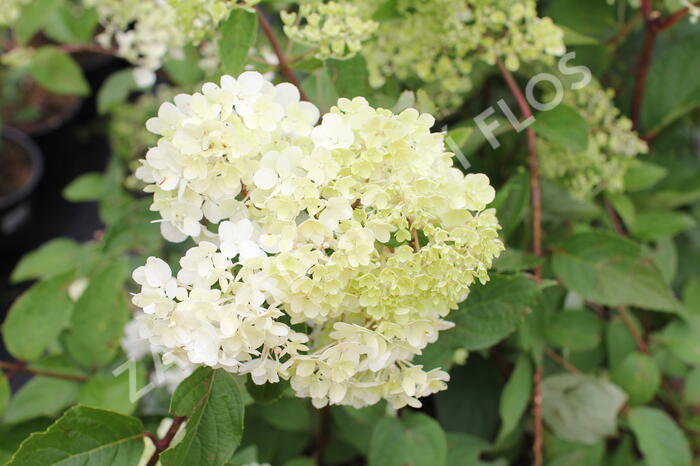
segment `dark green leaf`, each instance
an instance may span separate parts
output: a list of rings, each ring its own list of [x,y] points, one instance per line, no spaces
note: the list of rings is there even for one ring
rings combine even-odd
[[[68,411],[44,432],[32,434],[21,446],[7,466],[31,466],[66,465],[103,466],[108,464],[115,465],[133,465],[137,464],[144,447],[143,433],[144,427],[139,419],[107,411],[81,406],[76,406]]]
[[[220,369],[216,370],[206,367],[200,367],[179,385],[174,394],[171,404],[171,412],[177,416],[187,416],[187,425],[184,436],[180,442],[165,451],[160,458],[164,466],[208,464],[206,465],[223,465],[231,459],[242,438],[244,410],[242,388],[232,374]]]
[[[364,57],[358,53],[352,58],[345,60],[331,60],[327,61],[330,74],[335,86],[337,93],[340,97],[351,98],[358,96],[365,96],[369,94],[369,86],[367,66]]]
[[[609,306],[630,305],[645,309],[661,311],[679,311],[680,306],[653,260],[645,254],[641,246],[632,241],[607,232],[586,232],[569,237],[554,256],[553,261],[554,270],[566,287],[578,293],[590,301]]]
[[[447,456],[447,444],[445,434],[439,424],[433,419],[422,413],[409,412],[401,419],[390,417],[384,418],[376,424],[373,432],[368,462],[369,466],[403,466],[407,464],[414,466],[440,466],[445,465]]]
[[[600,344],[603,323],[599,317],[593,312],[588,310],[567,310],[554,314],[547,322],[547,336],[549,341],[556,346],[576,351],[581,350],[592,349]]]
[[[532,390],[533,370],[531,360],[526,356],[521,354],[518,358],[514,369],[503,391],[501,398],[499,411],[501,419],[501,427],[497,438],[502,439],[506,437],[514,430],[528,406]]]
[[[636,217],[635,221],[630,226],[633,235],[642,240],[654,240],[675,235],[683,231],[691,228],[697,225],[696,221],[692,216],[678,212],[659,210],[654,211],[650,210],[646,210],[639,213]]]
[[[51,16],[46,24],[45,31],[46,35],[55,41],[67,44],[73,44],[89,42],[93,37],[95,30],[98,25],[98,17],[96,8],[91,8],[77,7],[71,0],[62,0],[56,12]]]
[[[249,48],[255,43],[257,31],[257,18],[256,14],[242,9],[234,9],[220,27],[221,37],[218,44],[219,52],[224,72],[236,76],[242,71],[247,61]]]

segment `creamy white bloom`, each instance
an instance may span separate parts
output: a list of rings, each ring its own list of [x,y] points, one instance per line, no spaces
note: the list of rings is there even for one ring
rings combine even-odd
[[[257,73],[247,72],[236,78],[224,75],[220,84],[206,83],[199,94],[177,96],[173,104],[164,103],[158,116],[147,125],[162,138],[148,153],[136,175],[149,184],[145,190],[154,193],[153,209],[162,215],[164,235],[176,239],[189,236],[197,243],[185,253],[175,278],[165,263],[153,257],[133,274],[142,289],[132,300],[145,311],[140,321],[145,335],[164,352],[165,360],[188,364],[203,364],[249,375],[258,384],[289,380],[297,395],[311,398],[314,405],[344,404],[362,407],[386,398],[396,408],[406,405],[420,406],[420,398],[445,388],[449,376],[441,370],[426,371],[411,361],[453,324],[444,318],[466,297],[474,280],[488,281],[488,269],[503,247],[494,210],[485,208],[496,196],[485,174],[464,174],[452,165],[452,155],[444,150],[444,134],[430,132],[435,119],[410,108],[398,114],[370,107],[365,98],[341,99],[317,125],[318,111],[310,103],[300,102],[298,91],[289,84],[272,85]]]

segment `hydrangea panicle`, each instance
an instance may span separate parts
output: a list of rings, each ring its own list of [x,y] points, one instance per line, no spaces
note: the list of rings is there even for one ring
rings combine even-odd
[[[396,408],[406,405],[420,406],[419,398],[444,389],[449,376],[443,370],[426,370],[410,361],[453,324],[445,319],[467,295],[474,280],[487,281],[492,260],[503,250],[494,209],[485,208],[496,196],[485,174],[464,174],[452,164],[452,154],[444,150],[444,134],[430,132],[435,119],[410,108],[397,115],[388,110],[372,108],[364,98],[342,99],[319,121],[319,112],[311,103],[299,101],[299,92],[286,82],[275,86],[253,71],[235,78],[225,75],[219,84],[206,83],[199,94],[180,95],[162,105],[157,117],[148,122],[148,128],[161,136],[157,145],[149,150],[136,174],[154,195],[152,209],[160,213],[166,239],[183,240],[190,236],[196,243],[180,261],[180,271],[175,275],[161,259],[152,258],[133,274],[142,289],[132,300],[145,311],[140,318],[143,334],[171,360],[220,367],[236,373],[249,373],[257,385],[288,379],[298,396],[311,398],[315,406],[346,404],[361,407],[386,399]]]

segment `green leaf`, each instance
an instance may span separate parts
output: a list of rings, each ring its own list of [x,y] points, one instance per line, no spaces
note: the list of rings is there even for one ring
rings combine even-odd
[[[247,61],[248,54],[250,47],[255,44],[257,32],[257,17],[255,13],[247,11],[243,9],[233,9],[226,20],[220,25],[221,38],[218,44],[223,71],[236,77],[242,71]]]
[[[127,68],[116,72],[110,75],[101,86],[97,96],[97,108],[99,114],[106,114],[120,104],[124,103],[131,92],[137,89],[137,86],[133,76],[133,69]]]
[[[521,223],[529,211],[530,201],[530,185],[529,176],[525,173],[519,173],[510,178],[502,188],[497,191],[497,195],[491,206],[497,210],[502,229],[500,234],[506,238],[510,236]]]
[[[441,466],[446,464],[447,452],[447,444],[445,434],[437,421],[422,413],[409,412],[401,419],[387,417],[377,423],[373,431],[368,462],[369,466],[403,466],[407,464],[414,466]]]
[[[683,391],[683,398],[685,402],[691,405],[700,405],[700,366],[694,368],[687,376],[685,385]]]
[[[33,286],[16,300],[12,306],[2,328],[4,343],[12,355],[21,360],[35,360],[55,341],[63,329],[68,326],[74,306],[65,290],[72,276],[71,274],[63,274],[38,283]]]
[[[645,133],[650,133],[659,131],[687,112],[700,105],[700,76],[696,71],[700,66],[700,50],[697,46],[700,36],[700,31],[695,30],[690,34],[671,42],[658,56],[653,62],[649,75],[645,91],[641,115],[642,127]]]
[[[599,216],[601,210],[597,205],[590,201],[573,198],[567,190],[555,183],[546,179],[541,179],[542,194],[542,217],[544,221],[551,221],[584,220],[591,219]]]
[[[199,65],[200,55],[197,48],[190,44],[184,47],[184,53],[183,57],[177,59],[173,58],[164,62],[164,68],[173,82],[180,86],[193,86],[200,83],[204,79],[204,74]]]
[[[633,235],[642,240],[654,240],[670,236],[674,236],[683,231],[694,227],[698,224],[692,216],[678,212],[659,210],[655,211],[646,210],[639,213],[636,217],[635,221],[629,226]]]
[[[77,362],[85,367],[92,368],[104,366],[113,360],[120,347],[119,342],[125,324],[129,317],[126,300],[122,287],[127,274],[124,262],[120,261],[115,261],[98,272],[91,278],[87,287],[76,303],[71,320],[71,327],[66,333],[63,340],[68,352]]]
[[[605,463],[603,461],[605,454],[605,442],[601,441],[596,442],[590,445],[570,441],[552,436],[547,436],[545,439],[545,450],[546,460],[545,464],[548,466],[600,466]]]
[[[144,386],[145,380],[145,371],[142,364],[137,363],[135,372],[130,371],[126,371],[117,376],[112,375],[111,373],[103,374],[97,374],[91,377],[81,388],[78,399],[78,403],[97,408],[106,409],[127,415],[132,413],[136,405],[136,400],[132,401],[130,399],[129,385],[131,377],[135,377],[133,382],[137,388]]]
[[[589,310],[567,310],[554,314],[547,322],[546,330],[548,340],[555,346],[577,351],[591,349],[599,345],[602,338],[602,332],[603,322],[595,313]]]
[[[584,118],[574,109],[565,105],[560,105],[549,111],[539,113],[533,126],[536,132],[545,138],[564,147],[568,150],[575,153],[584,152],[588,146],[588,126]]]
[[[632,352],[626,356],[624,360],[616,367],[612,374],[612,380],[628,393],[629,400],[630,405],[638,405],[647,403],[653,399],[661,384],[661,374],[656,362],[651,356],[638,352]]]
[[[32,78],[40,85],[50,91],[59,94],[66,94],[85,95],[89,94],[90,89],[82,74],[81,69],[70,55],[52,46],[45,46],[38,49],[32,57],[32,61],[29,67],[29,72]]]
[[[603,379],[598,379],[587,376],[564,373],[547,377],[543,382],[543,388],[542,392],[544,420],[557,436],[570,441],[590,445],[594,444],[606,437],[614,435],[617,429],[617,416],[626,399],[625,393],[615,385]]]
[[[469,297],[460,306],[458,310],[450,314],[450,318],[455,324],[455,328],[443,333],[440,338],[457,348],[461,347],[470,350],[487,348],[499,342],[513,332],[524,313],[525,309],[547,283],[540,285],[530,278],[523,276],[504,277],[494,276],[486,285],[474,285],[471,289]]]
[[[537,266],[544,264],[544,258],[512,248],[507,248],[494,262],[494,269],[499,272],[520,272],[533,269]]]
[[[58,42],[68,44],[86,43],[90,41],[94,35],[95,30],[98,24],[98,17],[96,8],[90,8],[78,7],[71,1],[61,0],[57,10],[48,20],[45,26],[45,32],[48,37]]]
[[[250,396],[254,399],[256,403],[263,404],[269,404],[274,403],[280,399],[289,388],[289,382],[283,381],[276,383],[266,383],[262,385],[257,385],[249,378],[246,382],[246,390]]]
[[[369,76],[365,59],[360,53],[351,58],[346,60],[328,60],[327,65],[338,96],[351,99],[358,96],[364,96],[369,95]]]
[[[25,4],[22,9],[20,16],[14,29],[14,32],[20,44],[26,44],[40,29],[44,27],[54,14],[59,6],[60,0],[33,0]]]
[[[107,411],[81,406],[76,406],[68,411],[44,432],[32,434],[21,446],[7,466],[45,466],[57,464],[65,465],[102,466],[107,464],[120,465],[137,465],[144,447],[143,435],[144,427],[139,419]]]
[[[649,407],[638,407],[630,410],[628,416],[629,426],[635,435],[638,446],[642,453],[646,463],[651,466],[685,466],[691,464],[691,454],[688,442],[680,428],[676,424],[666,413],[658,409]]]
[[[23,386],[19,390],[10,401],[4,415],[4,421],[14,423],[24,421],[43,416],[52,417],[56,416],[67,407],[76,402],[80,386],[78,382],[49,377],[39,376],[33,378]]]
[[[274,403],[265,405],[250,406],[249,410],[264,420],[269,424],[281,430],[291,432],[307,432],[311,427],[311,415],[307,400],[296,398],[283,398]]]
[[[507,437],[516,427],[527,408],[532,391],[533,370],[531,361],[526,355],[520,354],[516,362],[515,367],[502,393],[499,410],[502,424],[497,438],[501,440]]]
[[[43,278],[67,272],[73,269],[81,253],[81,248],[79,244],[73,240],[65,238],[58,238],[45,243],[39,248],[27,254],[22,258],[13,271],[11,281],[15,283],[31,279]]]
[[[200,367],[179,385],[172,397],[171,411],[174,415],[187,417],[187,424],[184,436],[180,442],[163,452],[161,459],[163,466],[208,464],[206,465],[223,465],[231,459],[242,438],[244,410],[242,390],[232,374],[220,369],[216,370],[206,367]]]
[[[86,173],[73,180],[71,183],[64,188],[63,193],[64,198],[72,202],[79,202],[96,201],[102,198],[104,185],[104,176],[100,173]]]
[[[594,231],[577,234],[570,237],[563,243],[553,259],[553,266],[556,274],[568,289],[575,291],[590,301],[609,306],[629,305],[651,310],[672,312],[680,310],[681,306],[666,283],[663,276],[653,261],[637,243],[608,232],[598,232]]]
[[[617,26],[615,18],[614,10],[606,0],[589,0],[586,5],[586,9],[581,9],[577,0],[559,0],[549,4],[549,8],[546,9],[546,15],[551,17],[557,25],[564,26],[582,35],[590,37],[594,37],[600,40],[605,40],[613,35],[617,30]]]
[[[490,462],[480,460],[482,453],[487,452],[492,448],[487,442],[477,437],[461,433],[447,433],[448,451],[448,455],[446,463],[447,466],[507,466],[506,460],[502,459]]]
[[[368,407],[357,409],[350,406],[332,406],[330,409],[334,427],[338,430],[338,434],[340,438],[355,448],[366,457],[369,453],[372,435],[372,430],[373,426],[386,416],[386,404],[382,402]]]
[[[626,191],[638,191],[651,188],[667,175],[668,170],[662,166],[649,162],[634,159],[630,161],[630,165],[624,175],[624,183]]]
[[[606,327],[606,345],[608,356],[609,365],[610,369],[614,371],[622,362],[627,356],[635,350],[637,346],[634,338],[629,329],[619,317],[615,317],[609,321]],[[635,320],[635,326],[641,335],[641,328]]]
[[[52,422],[49,418],[38,418],[23,423],[13,424],[0,424],[0,464],[4,465],[11,459],[13,454],[17,451],[21,443],[32,433],[45,430]]]
[[[4,373],[0,373],[0,417],[3,413],[8,403],[10,396],[10,388],[8,380]]]

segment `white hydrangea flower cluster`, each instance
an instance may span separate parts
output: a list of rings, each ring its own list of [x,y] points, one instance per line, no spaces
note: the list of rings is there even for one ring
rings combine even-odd
[[[27,4],[31,0],[4,0],[3,3],[2,8],[0,8],[0,26],[7,26],[12,25],[19,19],[23,5]]]
[[[375,87],[383,86],[387,77],[395,76],[402,80],[419,78],[424,84],[424,88],[440,108],[453,108],[461,103],[463,94],[471,89],[470,73],[478,60],[493,65],[499,57],[511,71],[517,70],[522,62],[534,62],[553,63],[553,57],[565,54],[563,32],[547,17],[537,17],[536,0],[481,0],[466,2],[447,0],[397,0],[396,15],[382,22],[375,41],[368,42],[364,52],[370,72],[370,82]],[[365,7],[361,9],[371,15],[379,3],[361,0]]]
[[[238,373],[249,373],[256,384],[289,379],[298,396],[311,398],[315,406],[346,404],[362,407],[386,398],[395,407],[421,405],[417,399],[445,388],[448,374],[439,370],[426,371],[410,361],[452,324],[443,318],[463,300],[474,280],[486,281],[492,261],[503,249],[494,210],[485,208],[496,195],[485,174],[464,174],[452,166],[452,155],[444,150],[444,134],[430,132],[434,119],[411,108],[397,115],[387,110],[371,108],[364,98],[342,99],[318,124],[319,112],[313,104],[300,101],[297,89],[288,83],[273,85],[256,72],[246,72],[236,79],[224,75],[220,84],[206,83],[199,94],[175,96],[175,103],[165,103],[147,128],[161,136],[157,146],[149,150],[136,175],[148,184],[146,191],[155,193],[152,208],[161,214],[164,235],[172,241],[193,237],[197,244],[182,257],[177,275],[163,260],[151,258],[133,273],[142,290],[132,299],[143,311],[142,334],[163,350],[166,359],[219,367]]]
[[[358,8],[355,4],[332,1],[325,3],[320,0],[313,0],[300,5],[298,13],[282,11],[281,16],[284,26],[284,32],[292,40],[312,46],[317,47],[316,57],[320,59],[335,58],[339,59],[348,58],[356,54],[362,47],[362,42],[370,38],[378,26],[378,22],[362,18],[358,14]]]
[[[539,140],[540,158],[542,174],[564,186],[576,198],[588,198],[602,191],[619,192],[624,190],[624,176],[632,159],[639,154],[647,153],[649,147],[633,130],[633,125],[630,119],[622,115],[613,102],[615,94],[612,89],[605,89],[596,81],[592,81],[587,87],[567,94],[563,102],[579,110],[589,126],[589,142],[587,150],[581,153],[574,153],[547,141]]]

